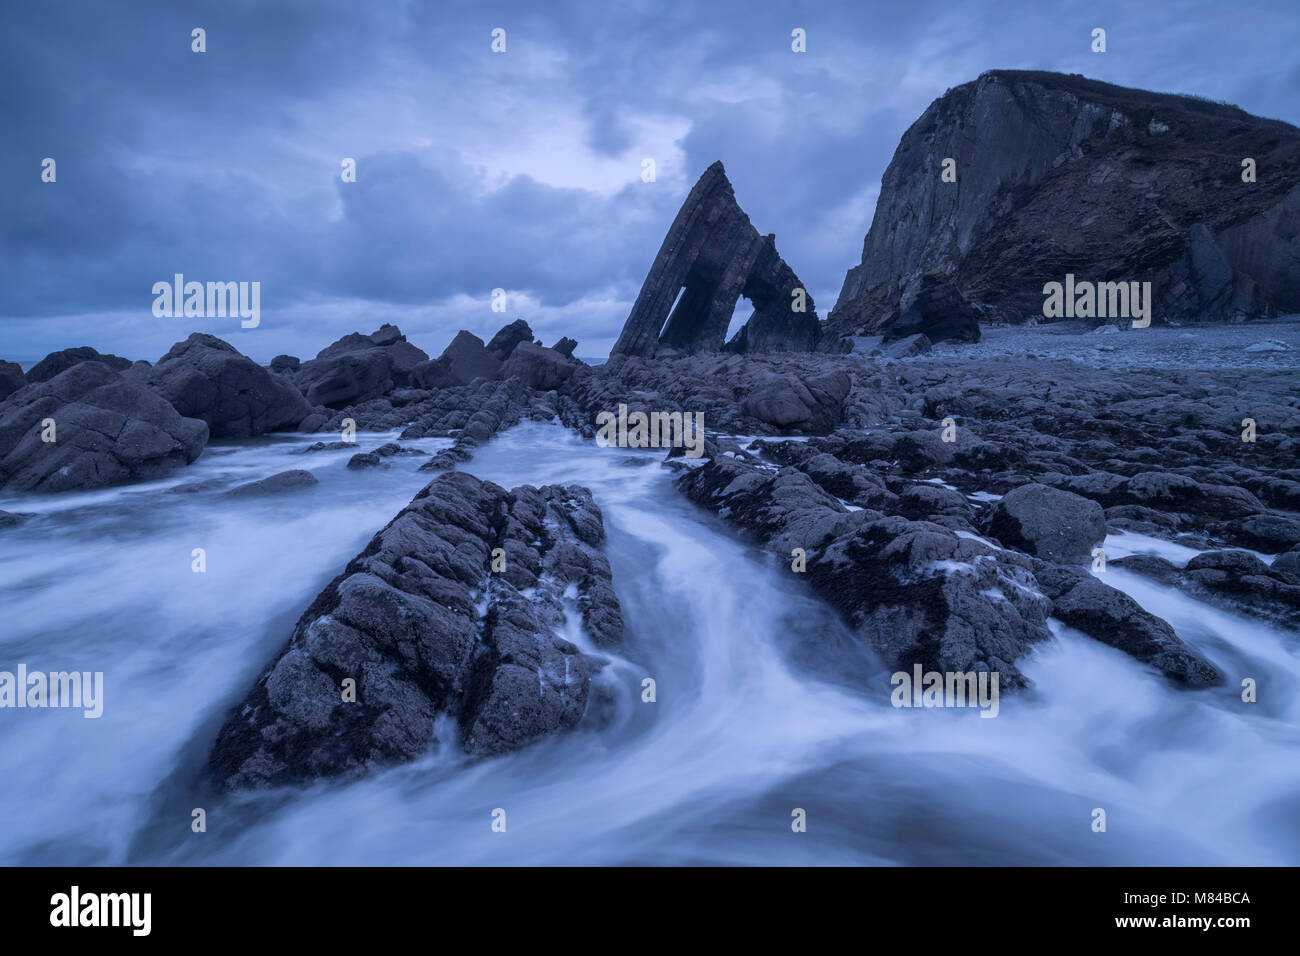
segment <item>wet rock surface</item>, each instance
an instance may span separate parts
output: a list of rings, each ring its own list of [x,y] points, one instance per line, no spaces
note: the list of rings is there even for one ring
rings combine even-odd
[[[193,333],[185,341],[178,343],[149,370],[145,379],[150,387],[174,406],[181,415],[206,421],[213,437],[245,437],[298,428],[315,411],[290,382],[258,365],[225,341],[204,333]]]
[[[52,492],[89,489],[133,481],[163,477],[198,458],[208,440],[209,430],[206,422],[180,415],[170,403],[136,380],[97,360],[89,360],[69,367],[48,380],[27,385],[0,403],[0,487],[13,491]]]
[[[834,492],[855,492],[894,510],[904,510],[903,499],[884,501],[861,476],[828,466],[827,455],[794,456],[800,465],[773,465],[749,456],[717,452],[704,465],[687,470],[677,481],[689,498],[757,537],[797,574],[796,562],[803,558],[810,587],[841,612],[856,634],[881,654],[889,667],[908,670],[915,665],[943,672],[995,671],[1005,689],[1028,683],[1015,662],[1048,637],[1047,618],[1051,615],[1193,687],[1219,682],[1221,674],[1197,652],[1183,643],[1166,623],[1141,610],[1130,598],[1076,569],[1054,565],[997,546],[964,529],[969,526],[952,496],[922,497],[920,511],[933,511],[930,519],[885,514],[863,507],[852,511]],[[773,447],[764,441],[757,448],[765,453]]]
[[[991,508],[986,527],[989,533],[1006,545],[1060,564],[1081,563],[1088,559],[1094,546],[1101,544],[1106,534],[1105,516],[1100,504],[1072,493],[1051,488],[1041,484],[1031,483],[1013,489]]]
[[[1201,552],[1182,568],[1162,559],[1139,555],[1117,559],[1111,565],[1143,575],[1168,586],[1176,587],[1194,597],[1235,612],[1262,619],[1300,632],[1300,550],[1280,555],[1269,565],[1250,552],[1232,550]]]
[[[44,383],[22,383],[0,406],[0,439],[21,452],[1,459],[8,488],[60,490],[166,474],[201,452],[209,426],[176,410],[190,407],[230,434],[251,435],[279,428],[319,428],[323,439],[302,450],[326,466],[343,450],[357,482],[417,449],[336,439],[355,428],[453,440],[419,467],[438,476],[317,599],[222,731],[210,764],[215,780],[235,789],[362,772],[427,752],[442,726],[471,754],[500,753],[579,722],[598,661],[563,636],[578,619],[593,646],[615,647],[622,629],[595,504],[581,487],[501,489],[461,471],[493,436],[523,421],[557,421],[593,438],[601,413],[674,413],[704,422],[703,456],[665,448],[683,494],[767,548],[892,668],[997,673],[1005,690],[1027,685],[1024,662],[1058,622],[1130,656],[1176,684],[1194,689],[1223,683],[1224,672],[1169,625],[1087,568],[1112,534],[1143,535],[1204,552],[1183,566],[1146,553],[1110,562],[1206,601],[1300,630],[1300,406],[1294,393],[1294,351],[1268,354],[1249,378],[1182,360],[1136,368],[1121,350],[1080,349],[1080,340],[1041,329],[1016,332],[1040,352],[986,354],[1001,338],[990,334],[955,361],[951,343],[917,335],[880,345],[880,354],[804,352],[628,356],[593,367],[535,341],[526,323],[515,320],[486,343],[464,332],[433,362],[418,360],[401,374],[391,352],[416,360],[395,328],[341,339],[317,368],[346,369],[348,357],[383,355],[384,378],[335,409],[311,404],[297,389],[302,373],[281,357],[270,372],[213,337],[195,334],[152,367],[142,362],[119,372],[97,358],[81,362]],[[300,468],[241,485],[230,495],[266,496],[310,489],[315,477]],[[37,422],[51,409],[69,443],[38,469]],[[357,681],[357,702],[342,699],[344,677]],[[506,567],[491,569],[497,547],[505,549]]]
[[[309,470],[294,469],[275,474],[267,478],[244,484],[230,490],[227,495],[237,497],[252,497],[277,494],[309,487],[319,483]]]
[[[1058,568],[1041,568],[1037,580],[1052,599],[1052,616],[1098,641],[1110,645],[1155,668],[1172,679],[1193,688],[1212,686],[1224,682],[1221,671],[1185,644],[1166,621],[1148,612],[1126,594],[1083,572],[1068,573]]]
[[[264,787],[331,776],[352,775],[421,756],[439,742],[435,721],[444,714],[457,744],[475,756],[500,753],[577,724],[584,716],[591,679],[602,664],[562,636],[566,621],[580,621],[587,638],[597,647],[617,647],[623,632],[622,616],[602,548],[603,518],[587,490],[577,486],[522,486],[511,491],[461,472],[441,475],[422,490],[317,597],[299,621],[289,641],[222,727],[208,761],[212,779],[225,788]],[[355,681],[355,700],[345,700],[346,680]]]

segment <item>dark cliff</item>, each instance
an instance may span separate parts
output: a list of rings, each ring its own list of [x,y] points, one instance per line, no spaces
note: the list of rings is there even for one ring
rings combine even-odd
[[[1074,75],[994,70],[939,97],[904,135],[886,172],[860,265],[850,270],[827,325],[840,335],[875,331],[896,309],[908,280],[933,269],[950,277],[986,319],[1017,321],[1042,313],[1044,284],[1072,273],[1081,281],[1151,281],[1155,319],[1221,319],[1300,311],[1300,130],[1283,122],[1257,118],[1237,108],[1190,97],[1128,89]],[[955,159],[956,182],[942,182],[943,159]],[[1243,182],[1243,159],[1255,160],[1256,182]]]

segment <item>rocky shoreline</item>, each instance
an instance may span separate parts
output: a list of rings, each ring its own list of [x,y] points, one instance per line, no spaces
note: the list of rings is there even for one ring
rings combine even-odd
[[[254,433],[292,417],[295,430],[401,430],[402,439],[453,438],[420,467],[436,476],[313,602],[221,731],[209,760],[214,783],[239,790],[356,773],[414,757],[433,745],[441,714],[469,755],[491,755],[575,726],[584,717],[592,677],[603,666],[597,648],[618,646],[624,623],[607,560],[599,508],[582,486],[503,489],[472,477],[473,454],[484,441],[522,421],[558,421],[593,439],[598,414],[622,403],[632,410],[703,413],[708,435],[700,459],[665,450],[681,494],[769,550],[893,669],[998,673],[1004,691],[1029,684],[1016,662],[1051,638],[1051,618],[1124,652],[1180,686],[1194,689],[1236,682],[1159,618],[1105,581],[1105,567],[1124,569],[1243,613],[1300,630],[1300,484],[1295,473],[1300,416],[1287,371],[1259,372],[1243,382],[1231,369],[1120,371],[1060,358],[934,360],[795,353],[616,358],[595,368],[532,342],[528,331],[494,365],[480,362],[489,347],[463,339],[437,362],[453,377],[467,364],[496,374],[427,390],[407,384],[335,409],[289,398],[287,374],[261,368],[210,336],[194,336],[152,369],[84,359],[8,397],[3,420],[50,414],[66,433],[94,426],[103,442],[61,445],[67,468],[32,469],[33,452],[9,481],[10,491],[119,481],[183,466],[210,429]],[[131,474],[101,465],[145,446],[132,436],[149,424],[187,430],[192,451],[170,450]],[[1184,568],[1151,553],[1104,558],[1107,535],[1143,535],[1199,552]],[[291,493],[314,482],[307,468],[235,488],[239,494]],[[351,455],[350,468],[383,467],[390,453],[419,451],[394,444]],[[593,650],[582,651],[561,634],[567,618],[579,620]],[[353,340],[365,352],[397,334],[382,330]],[[116,433],[98,417],[111,412],[127,420]],[[329,440],[312,448],[353,450],[354,442]]]
[[[241,439],[281,432],[320,434],[301,467],[241,483],[229,496],[295,495],[312,486],[315,453],[344,450],[355,473],[389,468],[397,455],[420,455],[431,480],[309,604],[281,649],[223,724],[207,762],[211,782],[232,790],[353,776],[414,758],[445,739],[476,757],[502,753],[588,721],[593,682],[626,631],[596,500],[579,484],[502,487],[473,476],[474,455],[495,436],[523,422],[558,422],[596,444],[602,415],[704,421],[702,455],[677,444],[662,451],[680,495],[774,558],[891,669],[998,675],[1008,691],[1031,685],[1021,666],[1063,624],[1148,666],[1152,676],[1193,692],[1244,680],[1106,579],[1109,567],[1300,632],[1300,324],[1276,320],[1300,300],[1284,262],[1295,236],[1261,253],[1261,243],[1298,194],[1275,180],[1246,198],[1220,200],[1196,223],[1151,222],[1162,322],[1139,332],[1124,323],[1008,324],[1052,271],[1023,248],[1057,213],[1045,184],[1091,189],[1097,175],[1156,164],[1134,202],[1160,201],[1176,176],[1169,143],[1213,135],[1214,150],[1197,154],[1195,191],[1205,192],[1222,151],[1269,140],[1276,168],[1291,169],[1300,153],[1295,129],[1224,108],[1050,75],[997,72],[947,94],[907,134],[889,170],[873,229],[828,321],[821,321],[794,271],[741,209],[720,162],[708,167],[676,216],[607,363],[577,360],[572,337],[547,347],[517,318],[486,341],[462,329],[435,359],[391,325],[344,336],[307,360],[280,354],[264,367],[216,336],[196,331],[151,364],[80,347],[55,352],[28,370],[0,362],[0,491],[13,500],[163,478],[193,464],[212,438]],[[961,132],[988,110],[1033,147],[1023,182],[998,178],[998,156],[973,170],[974,189],[947,196],[934,175],[911,194],[937,143],[965,156]],[[433,453],[390,441],[363,452],[354,437],[373,430],[450,443]],[[1078,252],[1104,276],[1136,260],[1101,243]],[[1119,229],[1115,197],[1095,198],[1103,236]],[[727,326],[741,296],[755,313],[728,341]],[[991,222],[975,222],[971,198],[1000,210]],[[35,516],[0,510],[0,533]],[[1191,555],[1184,567],[1156,553],[1162,545]],[[632,432],[624,448],[664,447]],[[1108,557],[1110,541],[1148,542]],[[930,222],[909,219],[912,208],[931,209]],[[1189,325],[1194,317],[1227,319],[1231,324]]]

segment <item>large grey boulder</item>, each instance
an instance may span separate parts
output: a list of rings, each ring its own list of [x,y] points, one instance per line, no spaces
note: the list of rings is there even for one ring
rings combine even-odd
[[[496,333],[487,345],[487,350],[503,361],[508,358],[515,348],[521,343],[533,341],[533,333],[527,322],[522,319],[517,319],[505,326]]]
[[[893,359],[900,359],[913,357],[931,352],[933,344],[926,334],[919,333],[895,340],[880,350],[887,357]]]
[[[193,333],[184,341],[176,344],[148,373],[148,385],[173,405],[182,415],[201,419],[208,424],[212,437],[248,437],[274,431],[294,430],[314,411],[292,384],[262,367],[223,340],[206,333]]]
[[[488,350],[480,338],[462,329],[439,357],[446,364],[451,374],[459,384],[468,384],[477,378],[495,378],[500,370],[501,361],[494,352]]]
[[[582,364],[554,350],[527,341],[516,345],[509,357],[501,366],[500,378],[515,377],[530,387],[542,391],[560,388]]]
[[[51,353],[31,368],[26,375],[27,382],[44,382],[73,366],[85,361],[98,361],[117,371],[124,371],[132,366],[131,360],[111,354],[103,354],[88,345],[59,350]]]
[[[89,489],[136,480],[159,478],[195,460],[204,448],[210,430],[203,421],[181,416],[172,405],[145,386],[96,360],[76,364],[45,382],[30,384],[0,403],[0,486],[8,490],[50,492]],[[43,441],[48,419],[53,422],[53,442]]]
[[[1134,505],[1165,512],[1200,515],[1217,520],[1244,517],[1265,512],[1266,508],[1252,492],[1240,487],[1200,482],[1186,475],[1157,471],[1142,471],[1129,477],[1109,472],[1092,472],[1082,475],[1045,474],[1038,477],[1039,483],[1066,490],[1093,500],[1106,507]]]
[[[1107,534],[1103,509],[1098,503],[1074,494],[1031,482],[1012,490],[993,506],[987,524],[988,532],[1006,545],[1055,563],[1073,564],[1087,561],[1094,547],[1102,542]]]
[[[0,361],[0,400],[4,399],[29,383],[21,368],[16,362]]]
[[[499,373],[502,361],[495,352],[489,350],[480,338],[465,330],[460,330],[438,359],[416,365],[410,372],[410,384],[415,387],[426,389],[466,385],[478,378],[495,379]]]
[[[1292,583],[1300,584],[1300,550],[1294,550],[1276,557],[1270,568],[1270,572]]]
[[[790,374],[768,374],[758,371],[742,405],[745,414],[780,429],[793,429],[824,433],[843,420],[843,404],[851,387],[851,378],[845,370],[833,370],[803,378]]]
[[[622,635],[622,618],[601,546],[604,533],[600,513],[586,489],[576,486],[519,487],[511,491],[461,472],[448,472],[425,487],[316,598],[299,621],[290,639],[222,727],[208,762],[217,784],[233,789],[279,785],[334,776],[354,776],[384,765],[414,759],[437,744],[436,718],[449,714],[461,746],[476,756],[500,753],[577,724],[585,713],[591,677],[603,666],[560,635],[567,617],[577,614],[590,640],[598,646],[616,646]],[[355,681],[355,700],[345,700],[344,681]]]
[[[1270,514],[1259,514],[1246,517],[1224,529],[1225,535],[1233,543],[1259,550],[1266,553],[1277,553],[1285,551],[1300,544],[1300,520],[1280,515]]]
[[[320,351],[314,359],[302,363],[294,379],[310,404],[336,408],[377,398],[394,389],[408,386],[413,369],[428,361],[429,355],[408,342],[396,326],[386,324],[372,334],[350,333]]]

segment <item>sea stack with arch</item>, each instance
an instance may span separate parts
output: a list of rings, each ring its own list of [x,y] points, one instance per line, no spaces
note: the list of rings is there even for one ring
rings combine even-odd
[[[749,352],[814,351],[822,332],[812,299],[797,276],[776,251],[774,235],[760,235],[737,202],[721,161],[710,165],[687,196],[663,242],[612,353],[647,357],[721,351]],[[725,337],[736,305],[742,294],[754,305],[754,314],[728,343]]]

